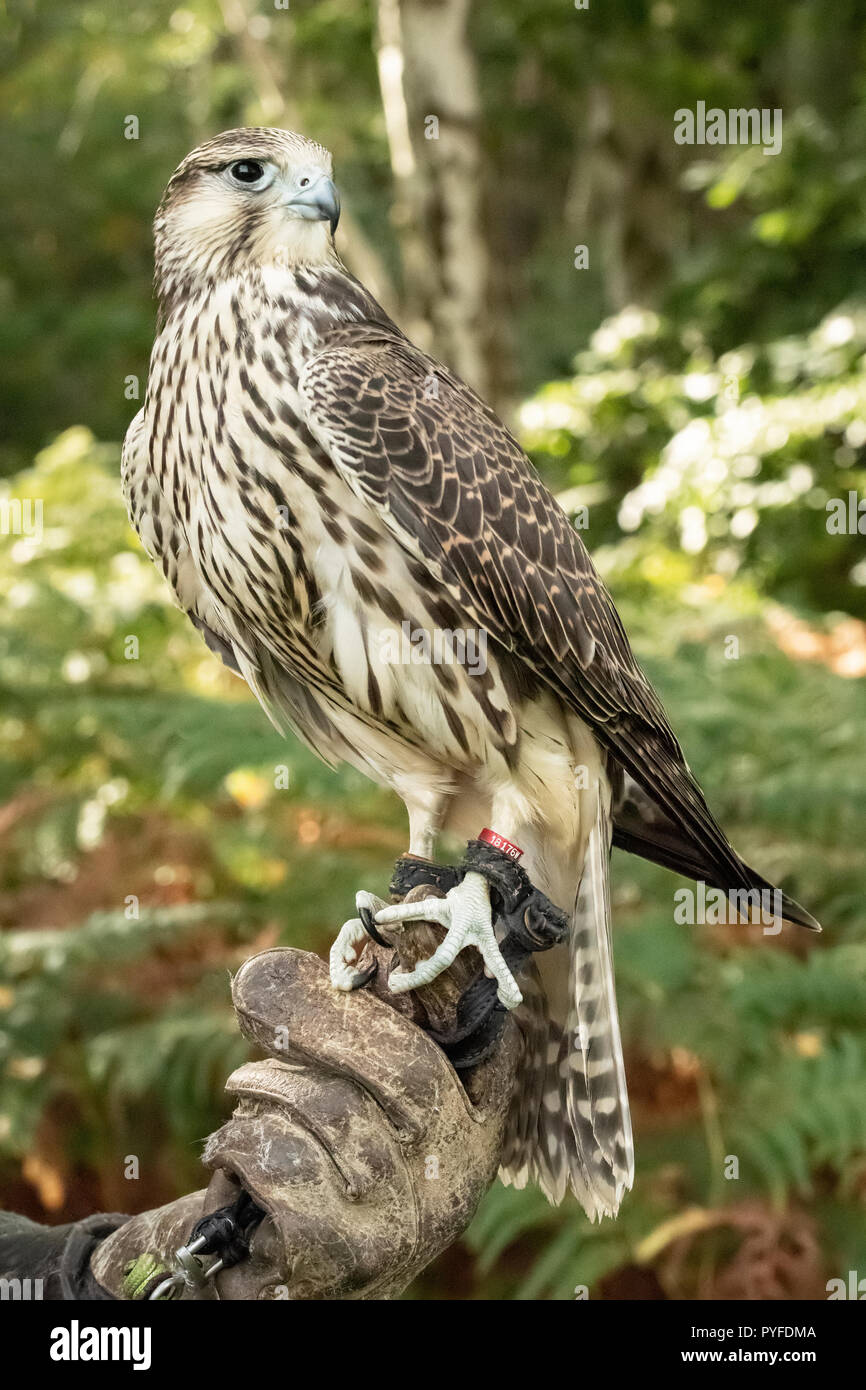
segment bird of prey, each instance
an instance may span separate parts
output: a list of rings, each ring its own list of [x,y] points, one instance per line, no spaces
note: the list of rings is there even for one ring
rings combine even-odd
[[[185,157],[168,184],[154,224],[159,317],[145,404],[129,428],[123,451],[123,484],[132,522],[184,609],[212,649],[246,680],[278,728],[291,730],[331,765],[348,763],[402,798],[409,816],[409,853],[430,860],[440,831],[475,837],[483,827],[523,848],[529,879],[570,918],[569,939],[514,980],[500,954],[486,878],[470,872],[444,898],[390,907],[359,893],[357,911],[373,902],[378,924],[432,916],[448,929],[440,949],[410,974],[391,974],[391,987],[402,991],[431,978],[465,946],[475,945],[524,1032],[523,1060],[506,1136],[502,1176],[518,1187],[535,1180],[553,1202],[571,1188],[591,1217],[615,1213],[633,1178],[633,1147],[612,965],[608,868],[612,843],[722,890],[768,890],[769,884],[740,860],[713,817],[651,685],[637,665],[618,614],[581,541],[514,438],[489,407],[453,373],[412,344],[342,262],[333,244],[340,206],[327,150],[284,129],[250,128],[218,134]],[[358,916],[348,919],[331,954],[331,978],[337,988],[351,988],[363,930]],[[471,634],[479,660],[414,659],[418,634]],[[808,912],[779,894],[783,919],[817,929]],[[413,659],[405,660],[405,633],[413,634]]]

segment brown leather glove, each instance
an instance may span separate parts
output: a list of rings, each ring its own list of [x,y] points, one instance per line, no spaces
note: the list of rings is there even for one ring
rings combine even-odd
[[[445,979],[398,1001],[385,988],[387,969],[395,963],[392,952],[370,947],[364,959],[379,966],[379,980],[370,988],[343,995],[332,988],[325,965],[315,956],[292,949],[269,950],[247,961],[233,980],[233,1001],[242,1031],[270,1056],[242,1066],[229,1078],[226,1089],[240,1099],[232,1117],[207,1143],[203,1162],[215,1172],[208,1188],[130,1220],[101,1244],[90,1263],[97,1282],[117,1298],[149,1297],[199,1218],[234,1201],[242,1186],[268,1214],[253,1236],[249,1256],[200,1288],[185,1287],[181,1298],[266,1299],[371,1299],[398,1296],[430,1261],[462,1233],[496,1173],[520,1040],[510,1017],[492,1057],[459,1078],[443,1052],[411,1018],[440,1022],[455,994],[460,958]],[[429,954],[430,928],[421,923],[414,954]],[[413,963],[401,949],[400,965]]]

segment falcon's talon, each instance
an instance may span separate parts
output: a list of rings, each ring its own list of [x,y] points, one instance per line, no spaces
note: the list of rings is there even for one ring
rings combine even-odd
[[[379,945],[387,948],[390,944],[378,933],[375,922],[375,912],[383,901],[370,894],[359,892],[356,899],[356,903],[360,915],[360,919],[368,936]]]
[[[389,988],[396,993],[402,993],[430,983],[452,964],[459,952],[469,946],[475,946],[482,956],[485,965],[497,982],[497,996],[506,1008],[512,1009],[522,1002],[522,995],[502,955],[494,933],[492,909],[486,880],[479,874],[467,873],[461,882],[449,891],[444,898],[433,898],[383,908],[374,915],[377,925],[390,927],[408,920],[429,920],[446,926],[447,934],[431,957],[418,963],[411,972],[393,971],[389,979]]]
[[[352,992],[362,988],[368,984],[377,973],[379,964],[378,960],[374,960],[370,966],[364,970],[356,972],[351,987]]]
[[[345,922],[331,948],[329,959],[329,970],[332,987],[348,993],[366,984],[375,972],[375,967],[365,971],[358,971],[357,963],[364,945],[370,938],[362,916],[368,914],[374,919],[377,912],[386,906],[383,900],[371,893],[361,890],[356,895],[356,908],[360,915]]]

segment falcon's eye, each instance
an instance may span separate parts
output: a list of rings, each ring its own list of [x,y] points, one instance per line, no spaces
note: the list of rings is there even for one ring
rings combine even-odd
[[[265,177],[265,166],[257,160],[240,160],[231,165],[229,169],[231,176],[236,182],[246,185],[251,185],[257,183]]]

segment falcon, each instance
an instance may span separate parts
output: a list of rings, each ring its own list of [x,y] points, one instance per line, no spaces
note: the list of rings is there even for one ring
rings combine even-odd
[[[123,492],[140,539],[209,646],[247,682],[278,729],[292,731],[333,767],[346,762],[401,797],[408,813],[410,855],[432,859],[440,832],[473,837],[484,828],[522,848],[529,879],[569,917],[568,940],[513,978],[500,952],[487,878],[469,871],[444,897],[393,906],[362,892],[331,953],[331,983],[340,990],[354,987],[366,909],[378,925],[431,917],[447,929],[442,945],[411,973],[391,973],[392,990],[428,982],[470,944],[479,950],[504,1006],[515,1009],[525,1043],[503,1154],[502,1177],[520,1187],[534,1180],[555,1203],[571,1188],[591,1218],[614,1214],[633,1179],[633,1144],[614,982],[608,871],[612,843],[728,893],[774,892],[782,919],[818,930],[815,920],[740,860],[711,814],[655,692],[635,661],[620,618],[578,535],[505,425],[463,381],[412,343],[343,264],[333,244],[340,208],[328,151],[284,129],[251,128],[224,132],[193,150],[172,176],[155,219],[155,280],[159,312],[145,404],[128,429],[122,456]]]

